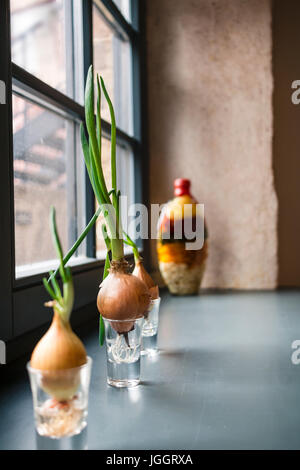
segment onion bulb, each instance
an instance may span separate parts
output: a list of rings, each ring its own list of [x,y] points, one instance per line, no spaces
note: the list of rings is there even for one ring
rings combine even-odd
[[[147,287],[152,300],[155,300],[159,298],[159,290],[158,285],[155,284],[153,280],[144,267],[142,258],[140,256],[138,248],[136,244],[125,231],[124,233],[125,239],[125,243],[131,247],[133,252],[135,263],[135,267],[132,274],[141,280]]]
[[[53,320],[49,329],[35,347],[31,357],[31,367],[40,370],[44,370],[55,371],[79,367],[87,362],[87,355],[83,344],[76,334],[72,330],[69,322],[65,323],[57,312],[54,312]]]
[[[150,295],[152,300],[155,300],[159,298],[159,290],[158,285],[155,284],[153,280],[144,267],[142,259],[139,256],[139,258],[135,260],[135,267],[132,274],[137,277],[146,284],[146,285],[149,290]]]
[[[119,261],[112,261],[108,276],[101,283],[97,299],[97,306],[100,313],[104,318],[111,320],[111,325],[118,333],[122,334],[127,333],[133,329],[135,320],[143,317],[146,313],[149,307],[151,299],[147,286],[139,279],[128,272],[128,264],[124,259]]]

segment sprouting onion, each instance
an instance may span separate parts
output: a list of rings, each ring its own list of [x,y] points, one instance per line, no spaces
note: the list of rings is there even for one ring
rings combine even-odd
[[[129,236],[129,235],[124,232],[123,231],[125,238],[124,242],[131,247],[133,252],[135,263],[135,267],[132,274],[137,277],[145,283],[149,290],[152,300],[159,299],[159,289],[149,274],[144,267],[143,260],[139,253],[138,248],[136,244]]]
[[[45,287],[52,300],[46,303],[45,305],[53,308],[54,312],[53,319],[50,327],[46,333],[37,344],[32,354],[30,362],[31,367],[42,372],[42,385],[45,391],[55,398],[60,401],[70,399],[76,391],[78,384],[78,374],[76,369],[87,362],[87,355],[83,344],[72,330],[70,323],[70,316],[72,311],[74,300],[74,289],[71,271],[69,267],[64,267],[63,260],[63,253],[56,225],[55,208],[51,207],[51,228],[53,240],[60,263],[59,270],[63,285],[63,290],[62,292],[53,272],[50,272],[51,285],[44,277],[43,282]]]
[[[124,321],[139,318],[146,314],[151,300],[147,286],[135,276],[130,275],[128,263],[124,258],[124,243],[120,219],[119,200],[120,192],[117,188],[116,155],[116,123],[114,109],[102,78],[97,75],[97,88],[98,96],[97,100],[96,125],[94,114],[94,96],[93,69],[90,65],[87,77],[85,93],[85,121],[88,140],[82,123],[80,127],[81,142],[86,166],[90,181],[99,207],[87,226],[68,253],[62,260],[62,267],[67,263],[95,223],[100,213],[103,213],[105,221],[105,239],[107,243],[107,253],[103,278],[97,298],[97,305],[100,313],[99,334],[99,339],[101,346],[104,341],[104,326],[102,317],[114,320],[113,327],[120,333],[126,334],[133,326],[133,321]],[[111,167],[112,189],[108,192],[102,168],[101,155],[102,146],[101,141],[102,137],[101,128],[101,87],[108,104],[111,118]],[[48,285],[58,273],[59,268],[48,278]],[[108,228],[110,235],[108,235],[106,227]],[[111,261],[108,254],[111,253]]]
[[[97,103],[96,124],[94,114],[94,90],[93,67],[90,66],[87,77],[85,93],[85,120],[88,137],[87,139],[83,125],[81,125],[81,139],[85,162],[89,177],[95,196],[103,214],[109,237],[109,250],[111,254],[111,262],[107,256],[106,275],[101,284],[97,299],[98,310],[103,317],[112,320],[112,325],[119,334],[126,334],[134,325],[134,320],[141,317],[147,312],[150,302],[150,296],[147,287],[140,279],[130,274],[128,264],[124,257],[124,244],[119,207],[119,191],[117,185],[116,156],[116,123],[114,109],[102,78],[97,75],[96,79],[98,96]],[[101,153],[101,117],[100,113],[101,101],[101,88],[108,104],[111,118],[111,174],[112,186],[111,191],[108,192],[102,168]],[[100,338],[101,336],[101,321],[100,323]]]

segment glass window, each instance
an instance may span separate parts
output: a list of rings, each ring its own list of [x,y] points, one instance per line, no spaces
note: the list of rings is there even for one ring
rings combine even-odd
[[[133,135],[132,104],[132,87],[131,64],[131,48],[127,36],[119,30],[106,12],[104,8],[99,6],[99,2],[95,2],[93,8],[93,56],[95,72],[102,75],[107,86],[108,91],[114,104],[117,126],[129,135]],[[102,114],[104,119],[110,121],[109,110],[104,100],[102,100]]]
[[[13,99],[15,230],[15,260],[16,276],[21,277],[33,272],[40,272],[55,264],[55,256],[49,231],[44,228],[49,225],[49,212],[51,204],[56,207],[63,247],[66,252],[86,224],[85,187],[82,181],[85,172],[77,123],[40,104],[33,98],[27,99],[21,90]],[[15,63],[60,91],[73,95],[73,64],[67,63],[71,55],[79,67],[78,51],[83,52],[83,46],[78,43],[84,39],[79,33],[72,39],[72,21],[75,14],[77,29],[80,12],[80,2],[74,3],[72,12],[71,2],[64,0],[11,0],[12,59]],[[92,2],[93,22],[93,59],[95,71],[102,75],[114,104],[116,115],[117,127],[132,136],[133,120],[131,62],[131,44],[125,33],[100,0]],[[122,194],[128,196],[128,204],[134,201],[134,164],[133,154],[129,147],[118,145],[118,180]],[[102,166],[110,189],[110,143],[108,138],[103,138],[102,151]],[[98,259],[103,257],[105,248],[101,227],[103,220],[100,216],[96,228],[96,251]],[[116,4],[126,19],[130,19],[130,0],[115,0]],[[109,108],[102,94],[101,113],[103,119],[110,122]],[[76,255],[85,256],[86,241]],[[81,95],[76,85],[76,97]],[[84,83],[77,78],[78,85]]]
[[[46,295],[41,278],[58,265],[49,227],[50,206],[55,205],[60,236],[65,254],[69,250],[95,212],[95,199],[87,174],[81,147],[79,125],[84,118],[84,84],[89,65],[94,62],[94,70],[103,76],[115,108],[117,125],[118,184],[123,194],[128,194],[130,202],[134,200],[135,169],[140,170],[141,143],[139,134],[133,139],[133,112],[137,121],[140,103],[133,100],[133,88],[140,89],[138,67],[139,61],[137,44],[142,34],[130,24],[132,6],[132,17],[137,17],[138,0],[10,0],[0,2],[1,35],[0,54],[4,59],[11,56],[12,67],[4,67],[3,76],[13,93],[7,95],[7,106],[1,108],[2,150],[4,158],[0,159],[2,187],[8,210],[3,211],[2,245],[8,247],[0,269],[3,279],[7,278],[7,283],[0,285],[1,294],[7,294],[6,313],[0,321],[0,326],[9,340],[44,324],[48,317],[42,302]],[[101,233],[101,218],[97,224],[97,235],[95,226],[68,263],[74,266],[73,279],[83,287],[75,300],[74,311],[95,301],[95,289],[99,282],[99,259],[103,260],[105,246]],[[110,121],[108,106],[103,97],[101,114],[103,119],[103,148],[102,163],[110,190],[110,144],[107,125]],[[123,18],[115,8],[108,7],[114,1]],[[134,93],[134,100],[139,100],[138,93]],[[16,345],[16,356],[20,353]]]
[[[29,268],[41,270],[42,263],[46,261],[55,260],[56,256],[51,239],[49,227],[49,215],[51,205],[55,206],[60,233],[64,250],[68,248],[76,235],[76,200],[73,171],[75,164],[73,141],[74,141],[74,123],[43,107],[19,96],[13,94],[13,128],[14,160],[14,190],[15,212],[15,261],[17,278],[28,273]]]
[[[67,6],[70,3],[63,0],[11,0],[11,38],[12,58],[13,62],[53,87],[71,96],[73,95],[72,76],[72,69],[67,65],[70,57],[72,61],[72,36],[68,37],[68,33],[69,29],[66,25],[66,19],[71,25]]]

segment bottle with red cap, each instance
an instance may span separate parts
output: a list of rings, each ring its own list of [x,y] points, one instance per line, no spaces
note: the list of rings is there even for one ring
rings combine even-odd
[[[197,200],[192,196],[190,191],[191,183],[188,179],[179,178],[174,180],[174,198],[165,205],[161,213],[158,226],[157,252],[160,271],[163,279],[172,294],[181,295],[198,294],[204,271],[207,254],[207,232],[201,205],[197,205]],[[190,249],[193,234],[197,234],[197,227],[204,227],[204,242],[200,249]],[[188,234],[191,229],[191,236]]]

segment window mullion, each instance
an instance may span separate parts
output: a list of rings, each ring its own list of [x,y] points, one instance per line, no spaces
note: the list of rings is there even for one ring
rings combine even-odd
[[[140,31],[139,17],[140,11],[140,6],[139,4],[140,0],[130,0],[130,1],[131,21],[132,25],[135,30]]]
[[[135,190],[135,200],[149,206],[149,164],[147,134],[147,124],[144,117],[147,116],[147,89],[146,64],[145,60],[146,56],[146,32],[145,28],[146,8],[146,0],[131,0],[131,12],[133,24],[139,31],[139,37],[134,37],[132,43],[132,81],[134,136],[140,143],[134,147],[134,168]],[[150,254],[150,240],[143,240],[143,256],[147,266],[149,264]],[[150,226],[150,214],[148,214],[148,226]]]
[[[83,20],[82,24],[83,28],[83,57],[84,67],[83,65],[84,83],[88,72],[89,67],[93,62],[93,30],[92,7],[92,0],[82,0],[82,16]],[[88,174],[86,169],[84,169],[85,175],[85,196],[86,224],[91,219],[95,211],[95,199],[92,187],[89,180]],[[96,225],[89,233],[86,238],[86,256],[94,258],[96,257]]]
[[[9,340],[13,335],[12,289],[14,274],[14,218],[13,195],[12,138],[12,103],[11,76],[10,17],[9,0],[3,0],[0,6],[0,78],[1,82],[0,117],[0,130],[1,152],[2,158],[0,158],[0,201],[1,223],[1,237],[0,250],[1,262],[0,293],[2,301],[1,309],[0,332],[0,340]]]

